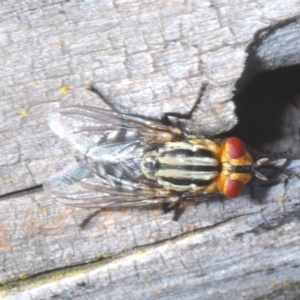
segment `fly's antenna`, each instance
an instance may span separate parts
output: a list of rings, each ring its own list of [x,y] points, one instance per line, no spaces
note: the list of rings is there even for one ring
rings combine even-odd
[[[268,178],[256,170],[254,170],[253,173],[253,175],[257,178],[261,180],[266,181],[268,180]]]
[[[265,163],[269,161],[269,158],[268,157],[264,157],[262,158],[261,158],[255,161],[253,168],[253,175],[257,178],[261,180],[266,181],[269,179],[266,177],[261,173],[256,170],[256,168],[261,166]]]

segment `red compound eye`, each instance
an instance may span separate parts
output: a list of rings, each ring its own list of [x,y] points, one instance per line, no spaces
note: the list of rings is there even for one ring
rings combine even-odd
[[[244,183],[242,182],[241,181],[228,179],[225,184],[224,193],[225,197],[228,198],[233,198],[239,195],[242,191],[244,187]]]
[[[240,139],[235,137],[230,137],[226,142],[226,147],[228,155],[230,159],[234,159],[239,158],[245,155],[246,153],[246,149],[244,144]]]

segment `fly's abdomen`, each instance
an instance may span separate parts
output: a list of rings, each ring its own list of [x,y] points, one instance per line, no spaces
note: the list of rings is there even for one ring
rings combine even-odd
[[[149,179],[155,180],[166,189],[183,192],[187,191],[194,192],[201,192],[216,179],[220,170],[220,165],[218,160],[214,157],[214,153],[202,145],[194,145],[187,142],[169,142],[155,151],[147,152],[144,156],[142,162],[142,170],[145,176]]]

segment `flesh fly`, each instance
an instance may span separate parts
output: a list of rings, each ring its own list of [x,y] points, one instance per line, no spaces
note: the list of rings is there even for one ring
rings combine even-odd
[[[92,107],[80,106],[72,106],[60,109],[49,116],[49,127],[60,137],[66,140],[75,148],[85,155],[84,160],[68,167],[50,178],[44,185],[45,192],[52,197],[65,204],[78,207],[91,208],[112,208],[149,206],[155,204],[162,204],[163,210],[168,211],[179,206],[186,201],[199,201],[215,194],[220,194],[229,199],[238,196],[249,181],[254,177],[267,180],[257,169],[269,159],[267,158],[256,158],[242,141],[237,136],[224,139],[213,139],[191,134],[179,127],[173,126],[168,117],[180,114],[167,114],[163,122],[151,120],[144,117],[121,113],[115,110],[106,110]],[[93,87],[93,91],[103,98],[102,94]],[[179,214],[175,212],[177,220]]]

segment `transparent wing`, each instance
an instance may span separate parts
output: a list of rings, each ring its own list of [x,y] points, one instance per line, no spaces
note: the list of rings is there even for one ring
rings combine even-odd
[[[49,115],[49,125],[53,132],[63,139],[65,139],[73,145],[77,150],[94,159],[100,159],[104,161],[112,161],[126,159],[133,157],[139,157],[145,148],[155,144],[161,144],[175,139],[183,133],[177,128],[162,125],[158,123],[139,117],[91,107],[79,106],[72,106],[63,108]]]
[[[129,160],[120,164],[106,164],[100,161],[82,162],[71,166],[51,177],[44,185],[44,190],[48,195],[65,204],[73,206],[89,208],[104,207],[114,207],[145,206],[166,201],[170,195],[170,192],[164,190],[151,181],[144,178],[136,166],[139,162],[136,160]]]

